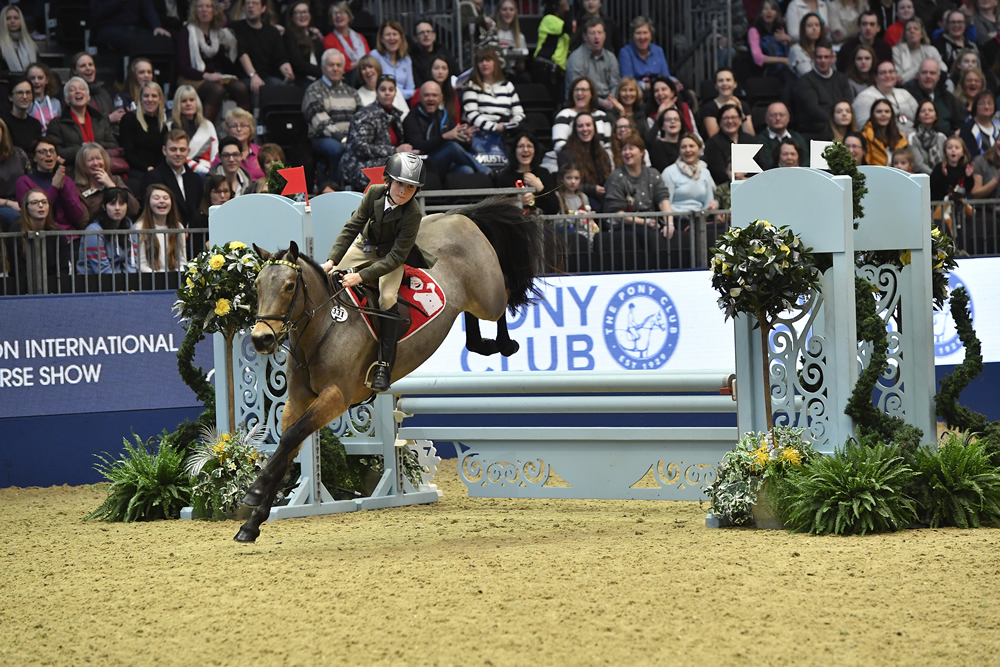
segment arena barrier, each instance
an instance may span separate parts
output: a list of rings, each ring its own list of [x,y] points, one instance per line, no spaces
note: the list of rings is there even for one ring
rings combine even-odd
[[[405,426],[405,419],[414,415],[573,414],[729,413],[736,411],[733,373],[721,370],[699,371],[570,371],[564,372],[415,374],[394,382],[390,390],[396,395],[396,419],[401,422],[397,437],[425,449],[435,441],[456,442],[459,474],[471,497],[697,500],[704,497],[704,487],[716,480],[716,465],[739,437],[735,427],[555,427]]]

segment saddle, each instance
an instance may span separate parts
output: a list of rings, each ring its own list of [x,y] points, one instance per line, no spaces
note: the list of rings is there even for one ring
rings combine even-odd
[[[351,289],[357,302],[360,306],[378,308],[380,293],[376,285],[364,283]],[[402,318],[397,329],[397,343],[408,333],[412,320],[409,307],[418,307],[401,298],[397,297],[397,313]],[[367,321],[374,330],[376,336],[380,341],[382,325],[386,318],[374,316],[366,316]]]

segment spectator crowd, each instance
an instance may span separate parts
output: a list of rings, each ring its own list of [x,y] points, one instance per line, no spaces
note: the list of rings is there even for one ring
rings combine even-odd
[[[396,152],[414,152],[427,162],[429,188],[521,187],[526,205],[558,217],[557,228],[587,244],[602,232],[627,229],[638,246],[672,239],[688,211],[726,208],[732,144],[760,144],[757,160],[763,169],[807,165],[810,139],[844,142],[860,164],[887,165],[930,175],[933,199],[996,196],[1000,44],[996,1],[970,0],[960,7],[947,0],[735,0],[732,43],[722,54],[733,59],[707,82],[676,79],[653,20],[634,15],[625,26],[611,19],[614,0],[482,0],[461,3],[460,28],[475,39],[466,68],[438,39],[441,29],[429,15],[406,27],[389,15],[378,25],[361,0],[90,0],[89,32],[97,53],[119,57],[123,71],[100,71],[94,52],[65,53],[45,36],[32,3],[8,4],[0,22],[0,223],[3,231],[204,227],[209,206],[266,189],[270,164],[306,164],[310,191],[362,190],[369,184],[363,170],[383,165]],[[80,272],[161,271],[182,266],[191,247],[179,233],[125,243],[95,235],[74,246]],[[275,99],[294,101],[293,132],[270,135],[266,110]],[[674,212],[673,219],[636,214]],[[617,218],[589,218],[601,212],[622,214]],[[270,142],[257,141],[263,128]]]

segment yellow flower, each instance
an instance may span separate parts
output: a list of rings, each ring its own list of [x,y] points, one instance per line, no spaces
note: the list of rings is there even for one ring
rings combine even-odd
[[[782,458],[786,461],[796,466],[801,466],[802,460],[801,452],[791,447],[785,447],[782,452]]]
[[[760,223],[761,224],[766,227],[770,227],[773,225],[767,221],[759,221]]]
[[[224,455],[224,449],[225,443],[221,441],[215,445],[213,449],[213,453],[217,456],[221,456]]]
[[[730,296],[733,297],[737,297],[742,292],[741,288],[731,288],[730,291]]]
[[[226,443],[227,443],[231,442],[232,438],[232,436],[228,433],[223,433],[220,438],[220,440]]]
[[[215,314],[219,316],[223,316],[230,312],[231,308],[231,304],[230,300],[226,299],[219,299],[216,304],[215,310]]]
[[[765,467],[769,460],[769,453],[765,444],[752,452],[752,456],[756,465],[761,468]]]
[[[191,287],[193,284],[192,278],[188,277],[186,279],[186,286]]]
[[[909,249],[900,254],[900,259],[901,263],[905,266],[911,263],[912,259],[911,251]]]
[[[732,265],[731,265],[727,263],[723,263],[722,266],[722,270],[723,274],[728,275],[732,272],[731,271]]]
[[[786,253],[789,253],[790,251],[788,247],[788,246],[783,244],[783,245],[780,246],[780,250]]]
[[[234,241],[229,243],[230,249],[239,249],[248,247],[243,243],[238,241]]]
[[[209,266],[214,270],[218,270],[225,264],[225,260],[224,256],[220,254],[216,254],[211,257],[209,261]]]
[[[762,246],[757,246],[759,247],[754,248],[754,253],[757,254],[762,254],[766,252],[766,248]]]
[[[780,265],[782,269],[786,269],[789,268],[790,265],[788,261],[783,260]]]
[[[938,227],[933,227],[931,231],[932,237],[937,238],[941,237],[941,231]]]
[[[195,264],[191,264],[188,269],[188,273],[194,274],[197,273],[197,268]]]

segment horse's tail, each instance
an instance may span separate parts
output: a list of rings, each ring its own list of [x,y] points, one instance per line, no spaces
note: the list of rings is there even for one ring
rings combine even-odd
[[[471,219],[491,243],[497,255],[509,294],[508,307],[512,315],[520,307],[530,303],[542,294],[534,283],[542,266],[543,248],[542,222],[537,214],[524,212],[516,199],[494,195],[474,205],[450,211],[449,214],[459,214]]]

